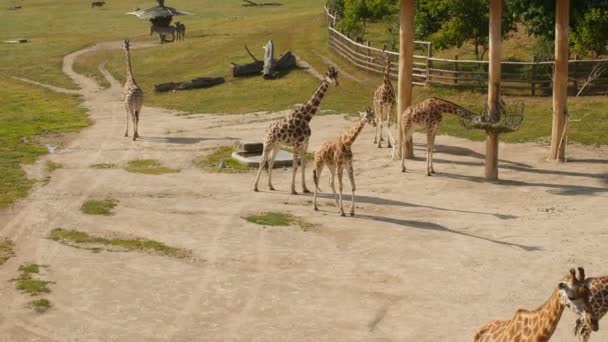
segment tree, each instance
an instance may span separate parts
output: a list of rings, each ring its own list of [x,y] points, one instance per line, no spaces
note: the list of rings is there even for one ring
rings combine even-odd
[[[343,17],[338,24],[338,28],[343,32],[354,37],[357,40],[363,40],[368,22],[370,21],[381,20],[385,17],[390,15],[398,10],[397,0],[344,0],[344,10]]]
[[[342,17],[344,13],[344,0],[328,0],[327,3],[327,7],[340,17]]]
[[[474,46],[477,59],[483,59],[488,48],[488,33],[489,22],[488,17],[489,9],[487,0],[426,0],[419,2],[416,20],[417,20],[416,30],[419,37],[431,40],[435,46],[441,49],[455,46],[460,47],[467,42],[471,42]],[[505,6],[502,17],[502,30],[503,36],[516,29],[515,24],[515,19],[509,7]]]
[[[590,52],[594,54],[596,58],[607,52],[608,42],[608,8],[592,8],[585,13],[580,21],[576,25],[572,32],[570,40],[573,46],[573,50],[580,54],[584,55]]]
[[[577,0],[570,2],[570,17],[569,23],[572,34],[570,34],[570,43],[576,52],[582,54],[595,53],[607,53],[605,48],[607,41],[606,29],[608,24],[608,0]],[[556,4],[555,0],[506,0],[513,10],[513,14],[525,25],[528,33],[535,36],[544,38],[548,41],[552,41],[555,36],[555,24]]]

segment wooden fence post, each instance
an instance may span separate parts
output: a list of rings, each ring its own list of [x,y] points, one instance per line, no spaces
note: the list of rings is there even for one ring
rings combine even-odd
[[[535,56],[533,56],[533,62],[531,66],[530,80],[530,84],[531,96],[535,96],[535,83],[536,77],[537,71],[536,73],[537,57]]]
[[[454,60],[455,58],[454,66],[453,64],[453,69],[454,73],[453,74],[454,80],[454,84],[458,84],[458,62],[459,56],[457,55],[455,55]]]
[[[426,84],[427,86],[430,85],[431,80],[431,76],[432,60],[431,62],[432,54],[432,44],[430,41],[427,46],[427,52],[426,71]]]

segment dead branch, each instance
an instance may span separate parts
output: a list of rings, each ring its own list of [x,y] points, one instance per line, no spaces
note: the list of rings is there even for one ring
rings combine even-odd
[[[597,63],[599,64],[595,64],[584,83],[583,84],[577,93],[576,96],[577,97],[583,92],[587,85],[595,80],[601,76],[603,72],[605,72],[608,68],[608,63]]]
[[[241,0],[246,3],[241,4],[242,6],[247,7],[253,7],[272,6],[281,6],[284,4],[275,2],[261,3],[257,3],[250,0]]]

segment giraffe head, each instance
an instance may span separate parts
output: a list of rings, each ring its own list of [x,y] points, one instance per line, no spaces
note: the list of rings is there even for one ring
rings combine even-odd
[[[387,53],[386,52],[387,47],[388,46],[384,45],[382,51],[371,61],[373,62],[384,61],[382,62],[388,63],[392,60],[390,60],[390,55]]]
[[[365,112],[359,112],[361,120],[362,121],[366,123],[371,123],[374,128],[376,125],[375,114],[374,110],[370,107],[368,105]]]
[[[126,39],[125,39],[123,43],[123,50],[128,51],[129,51],[130,47],[130,41]]]
[[[557,285],[562,299],[562,303],[581,316],[587,324],[593,331],[597,331],[599,328],[598,320],[592,310],[589,299],[591,293],[587,285],[585,277],[585,272],[583,268],[579,266],[578,271],[578,278],[575,270],[571,269],[568,275]]]
[[[338,85],[338,71],[332,66],[330,66],[328,70],[325,74],[325,82],[326,82],[330,85]]]

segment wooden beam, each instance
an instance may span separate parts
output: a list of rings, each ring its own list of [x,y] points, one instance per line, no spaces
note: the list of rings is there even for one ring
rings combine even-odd
[[[555,48],[555,62],[553,82],[553,115],[551,144],[550,159],[557,160],[565,160],[565,132],[567,120],[567,102],[568,70],[568,62],[569,48],[568,44],[569,14],[570,0],[556,0]]]
[[[498,112],[499,90],[501,78],[501,55],[502,35],[501,31],[502,9],[502,0],[490,0],[489,29],[489,70],[488,93],[488,109],[491,114],[493,121],[498,121],[500,113]],[[489,180],[494,180],[498,179],[498,135],[496,131],[487,130],[486,143],[485,168],[485,178]]]
[[[396,152],[393,157],[400,160],[401,153],[405,153],[406,158],[413,158],[413,144],[411,138],[406,144],[406,151],[402,150],[403,133],[401,129],[401,113],[411,105],[412,94],[414,42],[414,28],[415,0],[401,0],[400,19],[400,30],[399,35],[400,39],[399,60],[398,85],[397,123],[398,133]]]

